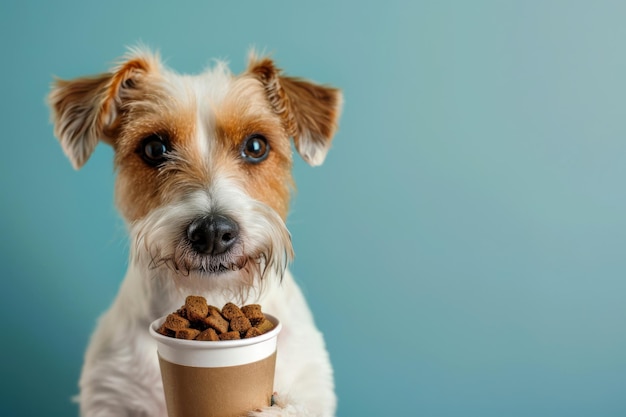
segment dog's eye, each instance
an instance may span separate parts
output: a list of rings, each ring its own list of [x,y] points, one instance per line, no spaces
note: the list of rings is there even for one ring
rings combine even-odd
[[[259,163],[266,159],[269,153],[270,147],[265,137],[259,134],[253,134],[246,138],[242,144],[241,153],[242,158],[247,161],[251,163]]]
[[[152,166],[157,166],[166,160],[167,154],[169,147],[166,139],[159,135],[154,134],[142,140],[139,150],[140,155],[146,163]]]

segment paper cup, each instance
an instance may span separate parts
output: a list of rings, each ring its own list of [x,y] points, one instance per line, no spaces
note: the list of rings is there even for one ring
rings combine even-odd
[[[150,326],[150,334],[156,341],[167,409],[169,417],[239,417],[249,411],[270,406],[273,389],[277,343],[277,337],[282,327],[279,321],[273,316],[266,314],[266,316],[275,326],[272,330],[262,335],[246,339],[221,341],[201,341],[177,339],[158,334],[157,329],[164,323],[165,317],[155,320]]]

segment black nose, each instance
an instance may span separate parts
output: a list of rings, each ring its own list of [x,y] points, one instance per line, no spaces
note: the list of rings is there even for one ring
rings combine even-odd
[[[193,249],[198,252],[213,255],[218,255],[227,251],[236,242],[239,235],[239,228],[236,222],[228,217],[221,215],[211,215],[209,216],[200,218],[193,221],[187,228],[187,237],[191,243]]]

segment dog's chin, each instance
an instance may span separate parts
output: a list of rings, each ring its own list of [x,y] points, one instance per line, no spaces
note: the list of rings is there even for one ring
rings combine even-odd
[[[244,270],[250,261],[250,258],[241,252],[229,252],[215,256],[209,255],[187,250],[178,251],[165,263],[176,272],[183,275],[191,275],[208,277],[218,277],[227,275],[231,273]]]
[[[182,269],[178,269],[178,271],[184,274],[192,274],[198,276],[211,277],[215,277],[224,276],[230,273],[236,272],[242,270],[245,264],[242,265],[237,263],[225,264],[221,263],[215,264],[208,262],[200,266]]]
[[[219,275],[223,274],[227,272],[234,271],[241,269],[235,265],[228,265],[220,264],[216,266],[211,266],[208,268],[202,267],[190,270],[190,272],[197,273],[205,275]]]
[[[240,256],[231,261],[225,262],[224,258],[195,254],[195,256],[184,258],[178,258],[175,262],[171,259],[156,268],[163,269],[168,280],[180,291],[187,294],[219,294],[226,295],[228,299],[243,303],[250,294],[262,291],[265,286],[263,262],[254,257]]]
[[[182,239],[172,252],[166,255],[159,250],[156,253],[162,256],[162,262],[176,272],[183,275],[196,274],[200,274],[208,276],[218,276],[228,272],[241,270],[247,264],[248,258],[244,252],[242,245],[239,244],[227,251],[223,253],[215,255],[199,252],[193,249],[189,242]]]

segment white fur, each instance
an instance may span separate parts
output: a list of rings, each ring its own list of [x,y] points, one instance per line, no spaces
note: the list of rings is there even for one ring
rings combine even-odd
[[[278,355],[275,381],[276,405],[250,415],[261,416],[333,416],[336,408],[332,370],[322,335],[316,328],[309,307],[289,271],[280,276],[291,250],[289,235],[281,219],[268,208],[246,196],[235,184],[223,180],[216,182],[209,192],[197,192],[178,202],[156,210],[131,228],[132,244],[130,265],[117,297],[110,309],[102,316],[88,348],[80,382],[80,413],[86,417],[113,416],[135,416],[166,417],[166,412],[155,346],[147,330],[151,321],[179,308],[188,294],[202,294],[212,304],[220,306],[236,297],[243,303],[260,303],[266,311],[280,318],[284,327],[278,342]],[[175,236],[193,217],[217,205],[232,213],[240,224],[247,250],[253,251],[266,245],[271,246],[273,255],[262,283],[256,279],[248,285],[239,279],[239,271],[208,277],[196,272],[182,274],[165,263],[155,262],[155,247],[163,257],[173,252],[177,243]]]

